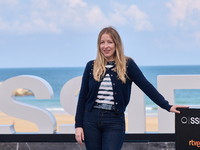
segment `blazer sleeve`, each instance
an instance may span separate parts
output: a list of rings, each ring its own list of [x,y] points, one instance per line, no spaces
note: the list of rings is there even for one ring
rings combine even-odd
[[[166,111],[170,111],[170,109],[172,105],[169,105],[168,101],[165,100],[165,99],[155,88],[145,77],[135,62],[131,59],[129,59],[128,62],[128,69],[127,67],[128,73],[128,77],[148,96],[151,100],[162,108],[168,110]]]

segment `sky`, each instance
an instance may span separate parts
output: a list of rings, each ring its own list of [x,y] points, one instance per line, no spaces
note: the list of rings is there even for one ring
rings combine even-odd
[[[122,39],[126,56],[132,57],[139,66],[187,65],[200,65],[200,0],[153,0],[149,1],[143,0],[128,0],[124,1],[118,0],[103,0],[99,1],[83,0],[0,0],[0,68],[48,67],[84,67],[88,61],[96,58],[97,46],[97,38],[101,29],[108,26],[113,26],[119,33]]]

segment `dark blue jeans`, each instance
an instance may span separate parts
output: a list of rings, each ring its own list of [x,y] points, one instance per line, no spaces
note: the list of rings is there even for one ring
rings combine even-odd
[[[85,143],[87,150],[120,150],[123,144],[124,139],[125,135],[125,121],[124,114],[115,114],[114,112],[100,109],[92,109],[90,112],[86,110],[84,114],[83,126],[85,141]]]

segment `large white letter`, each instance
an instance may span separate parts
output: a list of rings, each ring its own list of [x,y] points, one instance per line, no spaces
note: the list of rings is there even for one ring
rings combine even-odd
[[[56,119],[55,118],[52,113],[45,109],[30,105],[22,103],[17,101],[14,96],[11,96],[11,94],[15,89],[22,88],[30,90],[34,93],[36,99],[49,99],[53,97],[53,92],[52,88],[48,82],[43,79],[39,77],[33,76],[23,75],[25,76],[19,76],[11,78],[3,82],[0,86],[0,110],[7,114],[7,115],[11,116],[25,120],[35,123],[38,127],[39,130],[38,133],[45,134],[51,134],[55,132],[57,127]],[[6,128],[0,125],[0,133],[4,132],[1,129]],[[13,133],[11,130],[11,132],[7,131],[9,133]],[[4,134],[6,134],[5,131]]]
[[[177,89],[200,89],[200,75],[173,75],[169,76],[169,75],[167,76],[158,76],[158,89],[160,93],[164,96],[166,100],[168,100],[171,105],[172,105],[175,103],[174,96],[174,90]],[[174,126],[175,115],[164,110],[159,107],[158,110],[158,132],[161,133],[174,133],[175,131],[175,124]]]
[[[68,81],[63,87],[60,94],[60,100],[61,104],[65,111],[74,116],[75,116],[76,111],[77,103],[76,97],[78,96],[78,91],[80,90],[81,84],[82,76],[81,76],[74,78]],[[59,126],[59,132],[62,133],[74,133],[75,131],[75,129],[74,124],[71,124],[67,125],[64,124]]]
[[[144,99],[144,95],[143,91],[142,91],[133,83],[132,82],[132,86],[130,102],[128,106],[128,133],[145,133],[146,129],[146,115]]]

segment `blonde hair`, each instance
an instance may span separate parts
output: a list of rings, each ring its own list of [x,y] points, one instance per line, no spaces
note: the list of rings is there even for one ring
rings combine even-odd
[[[97,45],[97,55],[96,59],[94,63],[93,74],[94,79],[97,81],[101,81],[102,77],[105,75],[106,69],[105,67],[107,63],[107,59],[106,58],[102,53],[100,49],[101,36],[104,34],[109,34],[112,39],[115,45],[116,51],[115,49],[114,57],[116,66],[114,69],[114,71],[116,71],[118,75],[118,78],[122,80],[123,83],[126,83],[126,60],[129,58],[124,55],[124,50],[122,42],[120,37],[117,31],[112,27],[106,27],[101,30],[98,36]]]

